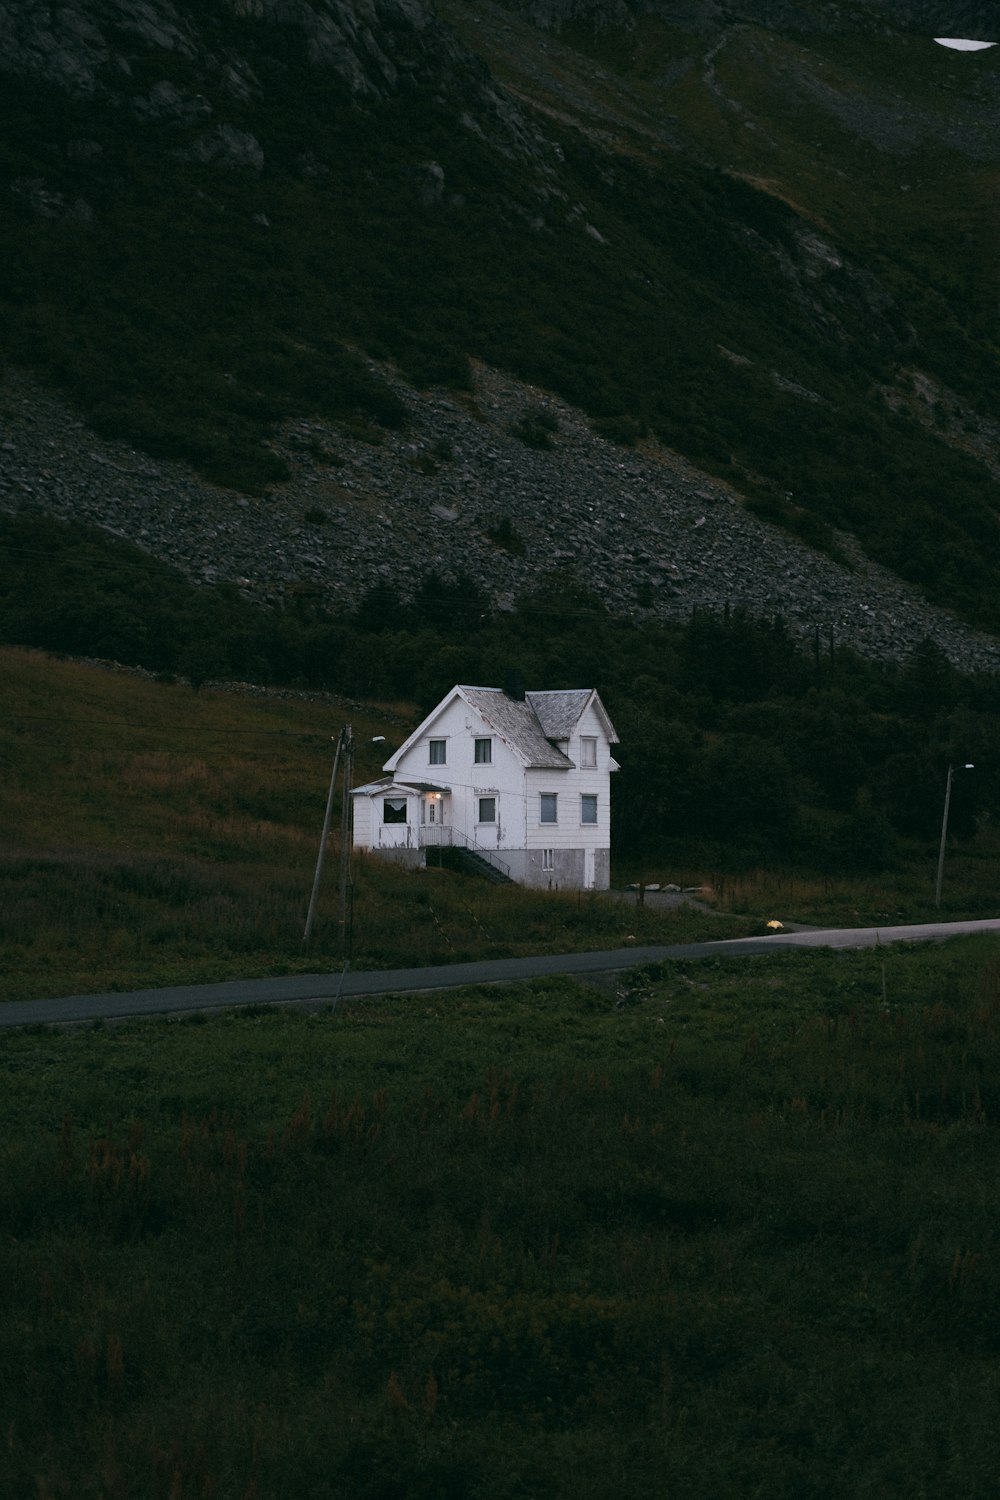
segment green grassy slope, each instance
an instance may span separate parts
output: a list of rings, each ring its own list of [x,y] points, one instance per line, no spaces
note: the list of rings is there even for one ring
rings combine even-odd
[[[0,768],[0,1000],[336,968],[346,955],[345,935],[338,922],[339,797],[314,934],[307,951],[302,940],[320,838],[335,737],[346,719],[355,729],[357,784],[378,774],[386,746],[371,744],[376,733],[400,743],[405,734],[398,706],[361,708],[301,698],[266,698],[121,674],[4,648],[0,652]],[[640,911],[608,901],[495,887],[439,870],[410,874],[386,862],[355,859],[351,874],[351,957],[357,967],[384,968],[608,947],[742,934],[752,921],[701,913]]]
[[[325,783],[329,738],[349,715],[391,740],[459,682],[503,683],[515,669],[526,683],[598,686],[621,736],[621,773],[612,782],[615,878],[714,885],[730,908],[756,917],[791,917],[838,924],[930,917],[946,766],[974,761],[976,774],[956,778],[944,909],[957,917],[992,912],[1000,779],[993,752],[999,725],[997,678],[963,676],[927,641],[903,664],[878,666],[818,637],[805,652],[780,622],[700,613],[684,624],[617,619],[565,575],[552,574],[511,611],[493,612],[469,579],[431,580],[408,605],[384,587],[370,592],[352,613],[331,614],[307,599],[292,598],[285,609],[256,609],[228,586],[197,587],[163,564],[96,529],[25,515],[0,519],[0,639],[78,656],[97,651],[158,675],[155,682],[81,672],[37,656],[6,680],[7,829],[19,856],[65,846],[58,827],[73,828],[81,866],[93,851],[187,857],[227,868],[246,862],[249,892],[254,860],[287,870],[288,903],[240,927],[238,893],[223,914],[233,965],[252,947],[260,964],[287,962],[285,946],[268,951],[269,935],[298,931],[292,869],[309,862],[300,831],[313,825],[300,788]],[[513,929],[422,898],[408,912],[417,924],[363,923],[366,963],[405,962],[408,943],[442,957],[485,950],[499,956]],[[202,684],[230,679],[347,695],[331,704],[284,704],[279,714],[304,716],[289,738],[252,697],[214,697]],[[53,821],[44,788],[58,773],[60,801],[92,824]],[[508,913],[545,942],[545,903],[521,910],[512,896]],[[115,913],[96,896],[100,922],[84,900],[73,930],[100,932]],[[228,769],[216,771],[203,753],[209,730],[235,751]],[[558,945],[566,926],[585,930],[592,917],[587,908],[561,915],[547,937]],[[170,962],[171,942],[195,931],[169,919],[153,961]],[[58,877],[73,899],[83,900],[71,866]],[[295,750],[293,761],[269,760],[268,746]],[[104,760],[97,754],[106,734],[121,753]],[[90,700],[98,683],[100,720],[91,725]],[[245,754],[258,728],[264,732],[259,756]],[[77,940],[63,933],[51,940],[61,954]],[[80,735],[89,753],[65,760]],[[25,922],[36,922],[40,899],[33,895]],[[359,761],[359,775],[374,774],[377,760]],[[38,932],[32,962],[46,951]],[[209,943],[210,920],[197,941]]]

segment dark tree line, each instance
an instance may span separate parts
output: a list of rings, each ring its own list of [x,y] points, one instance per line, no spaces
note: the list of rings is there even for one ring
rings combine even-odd
[[[624,854],[654,854],[678,839],[699,842],[722,862],[779,857],[830,870],[874,870],[897,862],[909,841],[936,837],[948,763],[976,762],[976,775],[955,780],[950,825],[956,838],[968,838],[1000,810],[1000,775],[991,762],[1000,731],[1000,678],[961,675],[929,640],[900,665],[871,663],[826,639],[798,642],[780,618],[763,621],[741,612],[697,613],[685,623],[625,620],[609,613],[572,577],[555,575],[499,613],[469,576],[429,574],[409,599],[384,584],[363,594],[352,611],[331,614],[313,595],[291,592],[282,609],[258,609],[231,587],[195,587],[175,570],[95,529],[23,515],[0,518],[0,639],[68,654],[103,657],[189,680],[238,679],[325,689],[371,700],[400,700],[429,709],[456,681],[503,686],[516,677],[528,687],[597,687],[619,731],[621,772],[613,779],[617,845]]]

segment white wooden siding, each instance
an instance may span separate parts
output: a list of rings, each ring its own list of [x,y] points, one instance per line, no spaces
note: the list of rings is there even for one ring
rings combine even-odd
[[[353,820],[353,841],[355,846],[370,847],[373,842],[371,834],[371,823],[372,807],[371,800],[364,795],[351,798],[353,806],[352,816]]]
[[[488,848],[513,849],[525,847],[526,815],[522,762],[505,741],[473,710],[460,698],[456,698],[436,717],[422,736],[397,760],[394,775],[402,781],[425,780],[438,781],[452,789],[450,820],[455,828]],[[479,796],[497,797],[497,825],[480,825],[477,821]],[[447,764],[430,766],[428,742],[432,739],[447,739]],[[475,739],[492,739],[492,762],[487,764],[475,762]]]
[[[549,770],[528,771],[525,779],[527,812],[525,848],[607,848],[610,843],[610,785],[607,771],[574,769],[562,773]],[[543,792],[557,794],[557,824],[541,823],[541,796]],[[597,796],[597,824],[584,824],[581,820],[581,796],[584,792]]]
[[[451,789],[441,806],[441,815],[458,833],[488,849],[507,853],[516,877],[531,883],[564,879],[571,885],[595,880],[606,885],[611,833],[610,787],[613,758],[602,720],[592,705],[585,710],[563,748],[573,766],[566,768],[525,769],[522,759],[480,713],[456,694],[428,719],[414,742],[391,761],[393,779],[399,782],[432,782]],[[356,807],[355,843],[384,848],[400,843],[418,847],[420,796],[411,792],[408,825],[383,825],[381,796]],[[557,795],[558,821],[553,825],[540,822],[540,795],[543,791]],[[478,824],[478,804],[481,796],[496,798],[496,824]],[[585,824],[581,818],[583,794],[597,797],[597,823]],[[475,740],[485,738],[492,741],[492,759],[486,764],[475,762]],[[447,745],[445,764],[430,764],[429,741],[442,739]],[[596,765],[582,766],[582,738],[596,741]],[[551,874],[541,870],[541,850],[553,849],[558,870]]]

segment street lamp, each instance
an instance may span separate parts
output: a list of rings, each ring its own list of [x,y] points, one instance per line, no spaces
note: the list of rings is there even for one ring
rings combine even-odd
[[[974,769],[974,763],[966,763],[957,767],[949,764],[947,775],[936,880],[935,901],[936,908],[940,909],[941,890],[950,804],[951,791],[953,775],[956,769],[969,770]]]

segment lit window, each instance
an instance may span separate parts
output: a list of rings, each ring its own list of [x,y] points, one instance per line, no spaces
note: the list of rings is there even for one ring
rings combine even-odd
[[[543,870],[551,871],[554,870],[554,851],[551,849],[542,849],[542,866]]]
[[[478,817],[479,824],[492,824],[496,822],[496,797],[482,797],[478,799],[479,812]]]
[[[476,764],[492,764],[492,742],[490,738],[477,738],[474,742],[474,760]]]
[[[385,824],[407,822],[407,803],[405,798],[385,798],[383,804],[383,820]]]
[[[596,825],[598,821],[598,799],[596,794],[581,794],[581,823],[585,825],[589,824]]]
[[[540,824],[557,824],[557,794],[551,793],[540,793]]]
[[[434,765],[442,765],[446,764],[446,740],[442,739],[431,739],[429,742],[429,764]]]
[[[581,737],[580,746],[580,764],[582,768],[594,768],[597,764],[597,739],[593,737]]]

